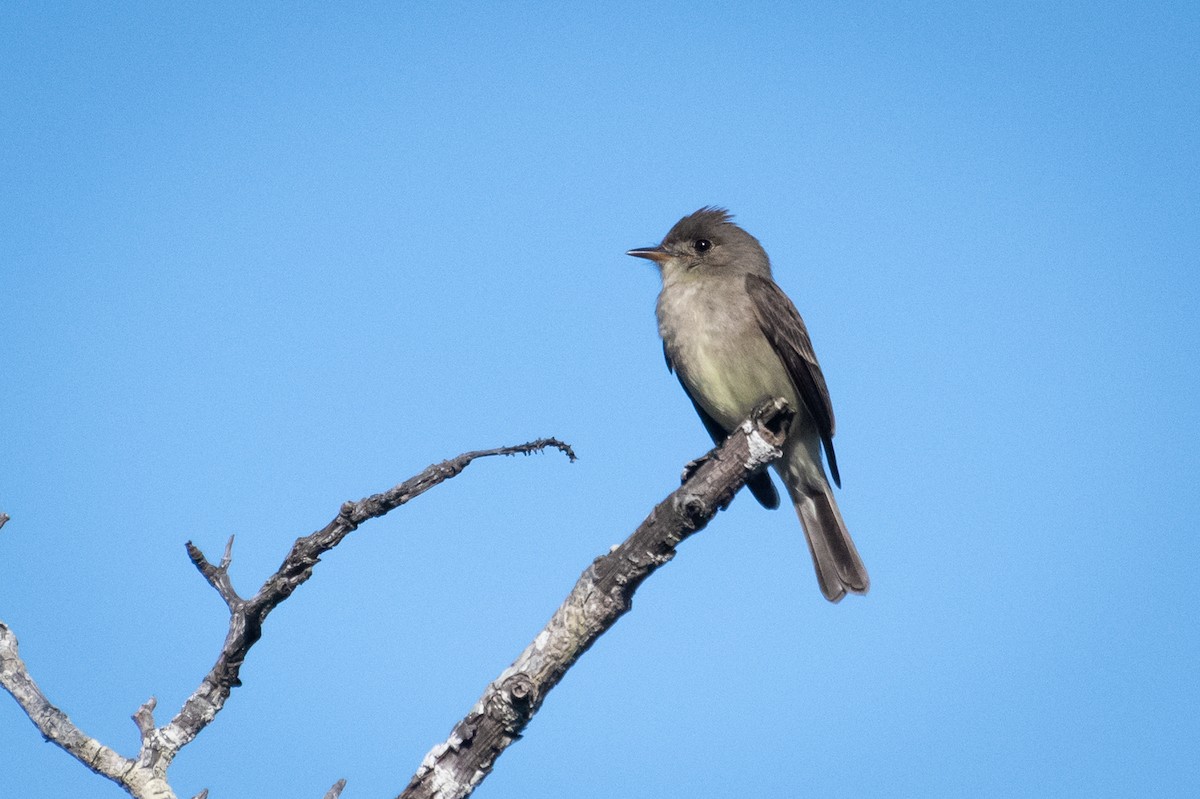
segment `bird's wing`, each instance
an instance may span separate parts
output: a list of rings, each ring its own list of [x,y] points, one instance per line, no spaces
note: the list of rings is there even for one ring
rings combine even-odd
[[[840,478],[832,443],[835,427],[834,414],[827,386],[816,357],[805,324],[792,302],[772,280],[748,273],[745,284],[761,329],[784,365],[801,400],[816,423],[822,441],[833,481],[840,487]]]
[[[747,486],[757,501],[768,510],[779,507],[780,499],[768,472],[762,471],[747,480]],[[694,407],[704,426],[716,445],[722,444],[729,434],[695,399],[681,377],[676,373],[682,387]],[[675,373],[674,365],[664,342],[663,347],[664,356],[669,371]]]

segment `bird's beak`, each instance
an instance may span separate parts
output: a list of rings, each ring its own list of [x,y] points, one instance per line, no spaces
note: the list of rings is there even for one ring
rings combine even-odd
[[[627,255],[651,260],[660,263],[671,257],[669,253],[661,246],[632,249],[626,252]]]

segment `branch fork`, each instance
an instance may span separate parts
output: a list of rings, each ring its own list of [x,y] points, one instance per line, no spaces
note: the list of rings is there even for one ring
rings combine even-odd
[[[158,702],[152,696],[131,716],[140,734],[141,746],[136,760],[124,757],[82,732],[63,712],[49,702],[31,678],[18,652],[16,636],[0,621],[0,684],[13,696],[47,740],[55,743],[95,772],[119,784],[135,799],[177,799],[167,780],[167,769],[177,754],[203,730],[221,710],[233,687],[240,686],[239,671],[250,648],[259,640],[266,616],[309,578],[319,559],[365,521],[382,516],[460,473],[476,459],[498,455],[528,454],[548,448],[561,450],[572,462],[577,458],[569,445],[551,437],[522,444],[470,452],[431,467],[386,491],[352,502],[343,503],[334,519],[322,529],[296,540],[278,569],[249,600],[238,595],[229,576],[234,538],[230,537],[219,562],[214,566],[191,540],[186,543],[187,554],[202,576],[217,592],[230,610],[229,628],[218,660],[169,723],[157,727],[153,714]],[[346,783],[342,779],[326,793],[326,799],[337,799]],[[0,513],[0,528],[10,518]],[[196,795],[196,799],[207,797],[207,788]]]
[[[543,630],[485,692],[447,738],[428,753],[400,799],[460,799],[470,794],[492,769],[496,759],[521,734],[550,691],[580,656],[630,608],[634,592],[649,575],[674,557],[678,544],[707,525],[719,509],[725,508],[748,478],[778,458],[793,412],[782,399],[765,402],[717,448],[686,467],[682,485],[656,507],[628,539],[591,563]],[[150,697],[132,716],[142,741],[137,759],[127,759],[84,733],[41,693],[18,653],[16,636],[0,621],[0,684],[15,698],[44,736],[95,772],[115,781],[136,799],[177,799],[166,777],[170,763],[219,713],[234,687],[240,685],[240,669],[250,648],[260,639],[265,617],[308,579],[320,558],[366,521],[384,515],[461,472],[474,460],[487,456],[525,454],[553,447],[576,460],[572,447],[551,437],[515,446],[470,452],[435,465],[386,491],[341,505],[335,517],[322,529],[297,539],[277,571],[249,599],[239,596],[229,576],[234,538],[230,537],[216,566],[190,540],[185,544],[189,559],[230,610],[229,629],[216,662],[170,722],[159,727],[155,722],[156,698]],[[326,792],[326,799],[338,799],[346,783],[341,779]],[[0,528],[9,519],[0,512]],[[206,788],[193,799],[208,797]]]

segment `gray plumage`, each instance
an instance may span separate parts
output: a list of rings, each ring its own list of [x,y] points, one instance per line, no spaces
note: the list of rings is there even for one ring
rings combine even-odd
[[[668,367],[675,372],[714,441],[719,444],[762,400],[781,396],[797,410],[781,459],[774,466],[785,486],[805,532],[822,593],[834,603],[848,592],[867,593],[868,575],[838,510],[820,457],[823,448],[834,482],[841,486],[832,440],[836,426],[828,391],[805,325],[794,305],[772,279],[768,256],[755,238],[732,222],[727,210],[706,207],[680,220],[657,247],[629,250],[630,255],[650,259],[659,266],[663,285],[657,304],[658,323]],[[752,494],[767,508],[778,507],[779,497],[765,471],[748,482]]]

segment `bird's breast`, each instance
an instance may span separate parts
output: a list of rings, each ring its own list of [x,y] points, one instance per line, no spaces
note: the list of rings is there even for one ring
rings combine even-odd
[[[797,406],[795,391],[780,360],[761,331],[749,297],[741,286],[726,284],[701,286],[695,283],[665,286],[658,303],[659,330],[676,371],[691,395],[723,427],[731,429],[743,420],[758,403],[771,397],[780,396]]]

